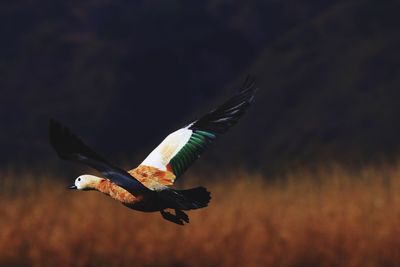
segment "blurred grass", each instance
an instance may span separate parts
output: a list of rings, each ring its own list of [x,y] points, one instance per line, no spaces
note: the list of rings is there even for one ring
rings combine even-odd
[[[395,165],[367,166],[357,171],[352,171],[336,165],[322,167],[316,170],[301,168],[269,182],[260,175],[241,172],[216,176],[213,182],[202,181],[198,178],[199,183],[207,186],[212,193],[213,198],[208,208],[190,212],[191,223],[183,227],[164,221],[158,213],[142,213],[130,210],[97,192],[72,192],[64,189],[65,185],[50,175],[24,175],[3,171],[0,180],[0,266],[231,266],[288,266],[293,267],[330,266],[400,266],[400,163]],[[184,182],[193,181],[198,177],[186,177]]]

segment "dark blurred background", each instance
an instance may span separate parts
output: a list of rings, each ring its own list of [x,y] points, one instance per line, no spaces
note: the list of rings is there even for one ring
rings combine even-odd
[[[400,44],[399,1],[348,0],[344,1],[280,0],[130,1],[92,0],[85,1],[25,0],[5,0],[0,2],[0,87],[2,93],[0,99],[0,167],[63,167],[47,142],[47,123],[52,116],[67,125],[90,145],[118,164],[135,166],[168,134],[209,110],[238,89],[247,74],[255,75],[259,89],[255,103],[240,123],[203,155],[202,167],[218,164],[241,165],[249,169],[274,172],[294,164],[334,161],[355,165],[365,162],[396,158],[400,149]]]

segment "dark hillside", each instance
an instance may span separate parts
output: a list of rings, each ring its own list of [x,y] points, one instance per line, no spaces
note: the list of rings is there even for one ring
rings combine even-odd
[[[47,143],[47,122],[50,117],[56,117],[70,126],[101,151],[117,160],[130,160],[136,156],[141,157],[160,139],[180,124],[182,120],[196,108],[204,105],[217,95],[220,90],[252,63],[262,49],[290,29],[314,17],[323,10],[330,7],[334,1],[295,1],[291,0],[277,1],[254,0],[250,1],[220,1],[216,0],[198,1],[114,1],[110,0],[66,1],[45,0],[41,1],[17,0],[0,2],[0,86],[2,94],[0,100],[0,166],[35,163],[42,165],[44,160],[55,157]]]
[[[252,166],[257,166],[269,170],[279,168],[283,163],[324,161],[333,159],[351,163],[397,156],[400,148],[400,34],[397,11],[400,7],[398,1],[351,1],[333,7],[313,20],[292,31],[264,50],[256,61],[245,73],[256,73],[260,90],[253,108],[237,129],[223,141],[217,152],[226,151],[225,156],[240,155]],[[231,85],[226,93],[227,96],[232,89]],[[219,160],[218,155],[211,160]],[[239,84],[240,78],[234,83]]]
[[[281,2],[268,1],[232,2],[207,1],[201,4],[169,3],[165,5],[141,1],[133,2],[91,1],[86,3],[43,1],[39,4],[23,0],[15,2],[2,2],[0,20],[5,38],[1,44],[0,79],[2,94],[0,101],[0,147],[3,152],[0,157],[0,164],[41,164],[49,159],[57,161],[47,142],[47,122],[50,117],[59,118],[101,152],[118,162],[138,162],[167,134],[193,117],[195,109],[205,111],[227,96],[243,81],[243,72],[256,74],[260,90],[255,105],[243,122],[211,149],[219,153],[205,153],[203,162],[244,162],[250,166],[271,169],[279,168],[282,163],[334,159],[353,162],[396,156],[399,149],[398,140],[400,129],[398,122],[399,79],[400,42],[397,12],[399,5],[396,1],[331,1],[320,4],[310,1],[293,2],[289,0]],[[218,91],[235,78],[222,95]]]

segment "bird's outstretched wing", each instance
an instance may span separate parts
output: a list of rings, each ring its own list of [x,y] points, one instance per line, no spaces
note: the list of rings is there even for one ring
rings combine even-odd
[[[67,128],[59,123],[52,119],[49,125],[49,135],[50,143],[59,155],[59,157],[65,160],[71,160],[83,163],[97,170],[117,185],[123,188],[134,195],[138,195],[150,190],[125,171],[119,168],[114,166],[86,145],[75,135]]]
[[[128,172],[143,183],[152,184],[172,185],[177,177],[181,176],[184,172],[201,154],[210,143],[219,135],[225,132],[236,123],[253,101],[256,90],[254,80],[247,78],[240,91],[220,106],[187,126],[176,131],[167,136],[158,147],[156,147],[138,167]]]

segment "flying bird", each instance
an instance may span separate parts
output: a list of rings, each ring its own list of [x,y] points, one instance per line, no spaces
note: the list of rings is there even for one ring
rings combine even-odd
[[[68,189],[89,190],[96,190],[108,195],[131,209],[146,212],[160,212],[163,218],[174,223],[181,225],[189,222],[189,217],[184,211],[203,208],[207,206],[211,198],[210,194],[203,186],[184,190],[179,190],[171,188],[175,180],[182,175],[185,171],[201,154],[209,144],[235,124],[244,113],[252,102],[256,91],[254,80],[247,78],[240,91],[217,108],[211,111],[199,119],[176,131],[167,136],[145,159],[139,166],[134,169],[126,171],[114,165],[93,150],[67,128],[51,118],[49,126],[49,137],[50,143],[61,159],[76,161],[87,165],[99,171],[103,177],[86,174],[78,177]],[[174,209],[174,214],[167,210]]]

